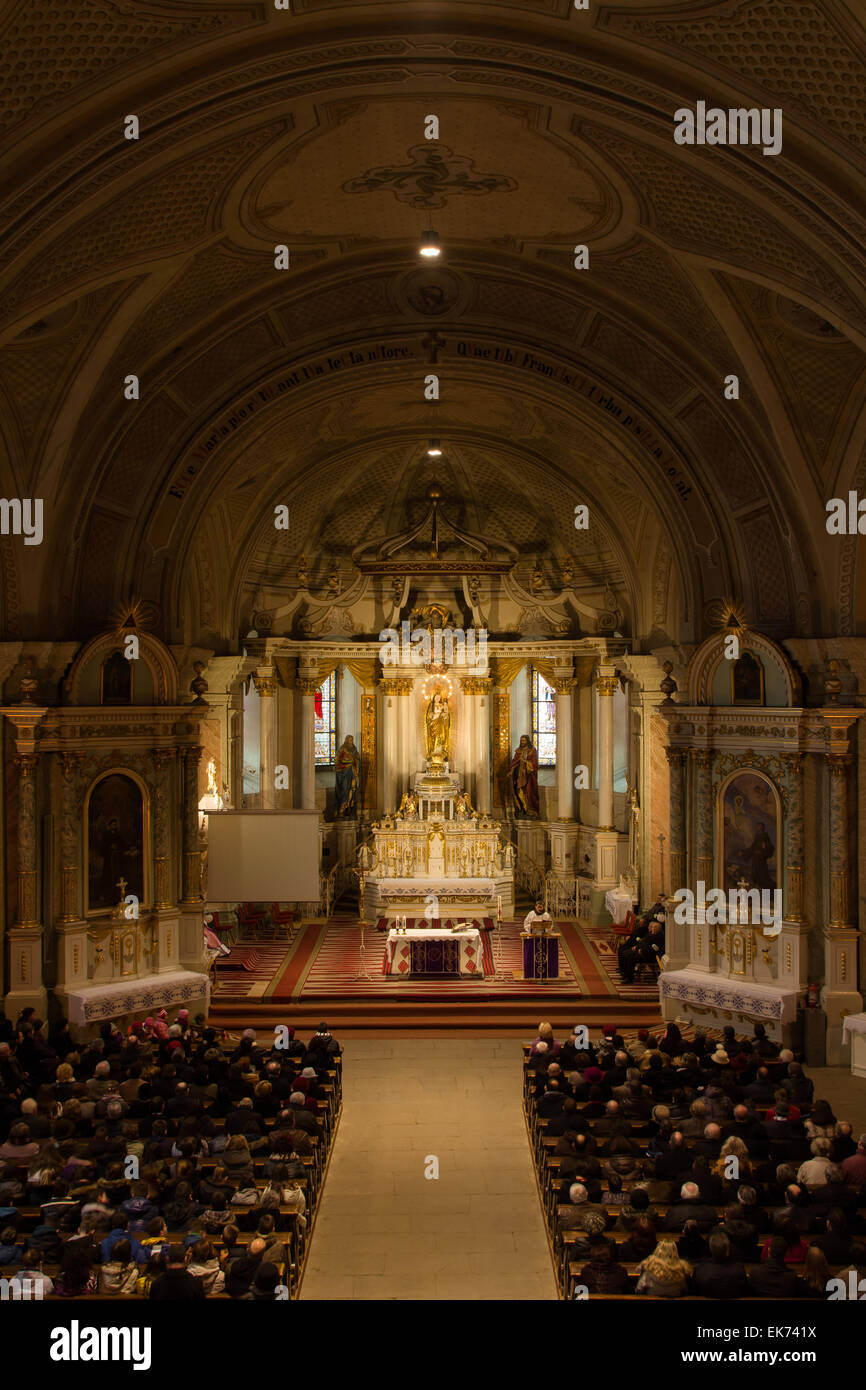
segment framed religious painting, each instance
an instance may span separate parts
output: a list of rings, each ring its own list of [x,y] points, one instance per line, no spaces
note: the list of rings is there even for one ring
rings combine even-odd
[[[131,774],[117,771],[107,774],[94,784],[87,799],[86,820],[86,852],[87,912],[111,910],[121,898],[120,880],[125,881],[124,896],[131,894],[144,903],[145,842],[146,808],[144,789]]]
[[[718,824],[717,831],[719,886],[725,890],[735,889],[743,878],[750,888],[773,890],[779,886],[782,830],[781,800],[777,788],[770,778],[757,770],[743,769],[730,774],[719,789],[717,807]]]
[[[762,706],[765,701],[764,672],[763,663],[750,651],[745,649],[738,659],[731,664],[731,704],[736,705]]]

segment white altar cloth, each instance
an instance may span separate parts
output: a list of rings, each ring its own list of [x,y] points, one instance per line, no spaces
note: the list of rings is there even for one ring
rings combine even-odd
[[[842,1029],[842,1046],[850,1036],[851,1048],[850,1057],[851,1073],[857,1077],[866,1079],[866,1013],[859,1013],[846,1016],[843,1020]]]
[[[392,928],[388,933],[383,969],[383,973],[408,977],[411,973],[412,942],[448,941],[457,943],[459,965],[457,974],[467,977],[484,977],[481,933],[476,927],[457,932],[433,928],[413,928],[399,934]]]
[[[631,894],[618,888],[605,892],[605,906],[615,925],[624,925],[627,913],[633,909],[636,901]]]

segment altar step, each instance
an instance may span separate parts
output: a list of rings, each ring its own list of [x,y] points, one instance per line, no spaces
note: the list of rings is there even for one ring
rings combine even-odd
[[[595,1029],[611,1023],[620,1028],[653,1027],[662,1022],[658,1001],[623,1000],[596,996],[554,1000],[542,985],[536,988],[526,984],[519,999],[496,999],[436,1000],[434,985],[428,995],[410,988],[399,999],[353,998],[282,1001],[214,1000],[208,1018],[213,1025],[234,1031],[250,1026],[262,1031],[286,1023],[302,1030],[315,1028],[324,1017],[337,1036],[341,1028],[378,1030],[424,1028],[497,1032],[513,1028],[534,1030],[540,1019],[551,1022],[556,1032],[569,1031],[579,1022]]]

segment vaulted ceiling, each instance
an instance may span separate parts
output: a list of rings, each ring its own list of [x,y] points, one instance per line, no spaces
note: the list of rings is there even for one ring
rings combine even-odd
[[[426,475],[418,462],[431,433],[443,439],[443,481],[474,521],[550,567],[575,548],[574,505],[589,504],[593,528],[586,564],[625,595],[635,640],[700,638],[719,599],[737,598],[754,624],[777,636],[866,632],[866,585],[853,538],[826,535],[825,501],[866,485],[864,14],[854,0],[747,0],[595,3],[583,13],[568,0],[293,1],[290,13],[268,3],[151,3],[147,0],[9,0],[1,5],[0,157],[9,173],[0,207],[0,440],[3,495],[44,498],[44,544],[2,538],[4,636],[86,637],[130,594],[149,602],[163,638],[231,649],[262,586],[304,554],[341,559],[365,536],[385,535]],[[783,108],[784,150],[675,145],[672,113],[702,99],[713,105]],[[417,257],[424,228],[437,229],[445,252],[433,269]],[[290,505],[290,531],[274,538],[273,507]],[[424,400],[424,376],[440,376],[440,403]],[[439,117],[439,141],[424,140],[425,116]],[[575,245],[589,246],[589,268],[574,269]],[[740,377],[740,400],[724,399],[729,374]],[[124,380],[139,377],[140,400],[124,399]],[[138,116],[140,139],[123,138],[127,115]],[[289,269],[275,269],[275,246],[289,247]]]

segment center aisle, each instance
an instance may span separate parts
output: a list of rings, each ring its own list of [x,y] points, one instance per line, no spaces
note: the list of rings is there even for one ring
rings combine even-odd
[[[343,1108],[300,1292],[301,1300],[366,1299],[556,1299],[558,1295],[522,1111],[521,1049],[517,1039],[481,1038],[350,1039],[344,1043]],[[424,1177],[434,1158],[438,1159],[439,1179]]]

